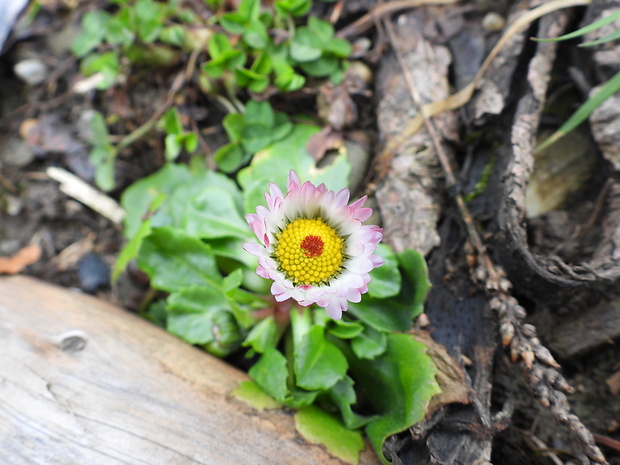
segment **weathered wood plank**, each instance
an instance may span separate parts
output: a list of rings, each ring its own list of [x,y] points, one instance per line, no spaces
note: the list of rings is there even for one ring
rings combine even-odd
[[[230,393],[247,375],[188,345],[157,327],[123,310],[96,299],[24,277],[0,277],[0,450],[4,464],[185,464],[326,464],[335,465],[343,463],[329,454],[320,446],[308,444],[295,432],[292,415],[283,410],[258,411],[230,397]],[[377,456],[367,449],[359,461],[363,464],[378,464]]]

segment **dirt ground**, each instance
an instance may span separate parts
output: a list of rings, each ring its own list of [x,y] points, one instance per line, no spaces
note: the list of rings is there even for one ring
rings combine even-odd
[[[610,127],[620,128],[620,103],[617,99],[557,145],[534,158],[531,143],[539,129],[553,128],[575,109],[590,89],[620,70],[620,45],[602,46],[594,51],[575,50],[574,44],[540,48],[528,39],[531,35],[560,34],[619,6],[616,1],[572,9],[534,23],[511,40],[491,66],[470,102],[460,109],[436,116],[434,125],[453,173],[449,174],[438,159],[428,127],[388,150],[417,113],[404,77],[412,76],[423,103],[439,100],[468,84],[501,36],[501,28],[483,21],[516,20],[533,2],[481,2],[409,9],[391,15],[394,35],[370,25],[348,38],[369,38],[372,45],[361,57],[375,78],[366,92],[353,98],[360,116],[347,131],[372,134],[371,151],[375,155],[358,193],[371,192],[381,213],[388,243],[398,250],[411,246],[426,253],[434,287],[426,307],[432,335],[466,368],[474,402],[448,405],[417,431],[404,432],[387,444],[394,463],[472,463],[487,456],[494,464],[620,463],[620,262],[620,139]],[[88,161],[89,145],[79,124],[92,109],[117,117],[109,129],[117,139],[137,128],[158,111],[187,56],[169,67],[130,75],[125,83],[102,92],[75,93],[72,88],[81,78],[77,59],[68,51],[82,15],[89,8],[106,5],[102,1],[82,2],[73,10],[60,1],[46,2],[32,23],[18,22],[0,57],[0,256],[10,257],[30,244],[39,244],[43,255],[21,272],[47,281],[82,290],[135,312],[149,286],[144,276],[134,268],[112,285],[108,274],[124,241],[121,227],[61,191],[46,169],[61,167],[92,184],[95,171]],[[220,124],[224,110],[201,95],[192,79],[175,100],[189,126],[200,129],[201,147],[207,160],[225,139]],[[126,187],[164,164],[163,135],[155,131],[123,151],[116,162],[116,188],[107,195],[118,200]],[[474,273],[483,265],[471,263],[476,251],[467,235],[457,197],[474,192],[466,202],[487,253],[497,269],[504,269],[513,288],[497,297],[506,304],[496,314],[488,304],[495,296]],[[374,2],[346,2],[335,28],[341,30],[377,6]],[[45,65],[43,81],[30,85],[14,73],[15,65],[28,59]],[[273,102],[283,110],[315,111],[311,93]],[[316,10],[327,17],[334,7],[327,3]],[[560,364],[544,363],[547,352]],[[527,310],[527,317],[520,319],[519,309]],[[596,456],[595,442],[605,456]],[[525,193],[527,183],[537,187]]]

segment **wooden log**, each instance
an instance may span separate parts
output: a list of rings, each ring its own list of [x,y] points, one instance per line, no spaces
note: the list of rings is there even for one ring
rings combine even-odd
[[[321,446],[308,443],[296,433],[292,413],[282,409],[258,411],[229,395],[247,377],[244,373],[187,344],[137,316],[94,298],[21,276],[0,277],[0,454],[4,464],[186,464],[300,464],[340,465],[342,461],[332,456]],[[359,459],[362,465],[379,464],[377,456],[367,447]]]

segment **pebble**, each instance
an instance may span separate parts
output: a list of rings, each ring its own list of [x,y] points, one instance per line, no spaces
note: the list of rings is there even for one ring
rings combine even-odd
[[[93,293],[101,287],[109,285],[110,281],[110,269],[107,263],[105,263],[96,253],[89,253],[83,257],[78,266],[78,275],[81,289],[85,292],[89,293]]]
[[[485,30],[491,32],[499,31],[503,29],[505,25],[505,21],[504,17],[497,13],[493,12],[488,12],[485,16],[482,21],[482,25]]]
[[[42,83],[47,78],[48,72],[46,65],[41,61],[37,59],[26,59],[15,64],[13,69],[16,76],[29,85],[37,85]]]

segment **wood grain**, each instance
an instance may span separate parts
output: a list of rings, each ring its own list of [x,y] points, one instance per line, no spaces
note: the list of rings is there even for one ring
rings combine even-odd
[[[282,410],[258,411],[228,395],[239,383],[247,378],[245,374],[189,345],[135,315],[96,299],[25,277],[0,277],[0,456],[3,464],[167,464],[304,464],[338,465],[342,462],[328,454],[321,446],[309,444],[295,432],[292,413]],[[360,458],[361,465],[378,464],[377,456],[367,448]]]

